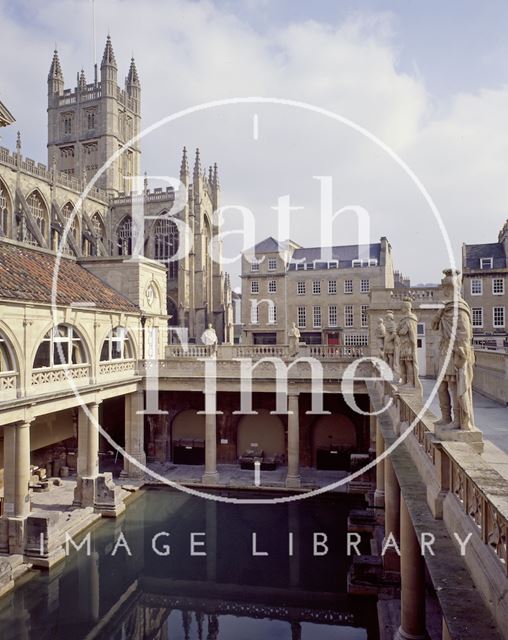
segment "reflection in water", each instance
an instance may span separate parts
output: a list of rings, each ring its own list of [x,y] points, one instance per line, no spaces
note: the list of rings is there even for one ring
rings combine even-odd
[[[347,514],[354,503],[352,497],[343,494],[310,499],[288,505],[235,505],[207,501],[174,491],[153,489],[143,493],[118,520],[101,523],[90,532],[90,556],[84,548],[72,552],[61,565],[49,573],[41,573],[0,601],[0,637],[4,640],[86,639],[141,640],[259,640],[356,640],[377,638],[375,603],[357,602],[346,595],[346,575],[351,559],[346,557]],[[323,556],[313,555],[314,532],[325,534],[329,551]],[[266,555],[252,556],[252,533],[257,535],[257,550]],[[152,544],[158,533],[155,549],[168,555],[157,555]],[[126,544],[118,544],[120,535]]]

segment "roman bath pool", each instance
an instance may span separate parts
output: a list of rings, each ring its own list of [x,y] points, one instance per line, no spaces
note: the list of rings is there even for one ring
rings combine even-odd
[[[346,593],[347,572],[354,555],[348,552],[347,517],[350,510],[361,505],[360,499],[344,494],[331,494],[287,504],[269,505],[238,505],[201,499],[174,490],[151,488],[143,491],[117,520],[104,520],[68,544],[68,556],[50,572],[34,572],[20,583],[15,590],[0,600],[0,636],[3,640],[26,639],[43,640],[72,639],[257,640],[371,640],[377,638],[376,602],[349,597]]]

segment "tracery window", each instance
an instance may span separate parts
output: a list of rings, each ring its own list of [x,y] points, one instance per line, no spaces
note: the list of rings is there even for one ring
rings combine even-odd
[[[117,230],[117,239],[118,255],[124,256],[131,255],[132,251],[133,226],[131,217],[126,216],[120,223]]]
[[[0,182],[0,230],[2,235],[7,236],[9,233],[9,227],[10,209],[7,197],[7,193],[5,189]]]
[[[87,362],[86,352],[81,338],[76,330],[72,326],[61,324],[50,329],[45,335],[38,348],[34,359],[33,368],[35,369],[60,366],[68,364],[82,364]]]
[[[38,191],[34,191],[27,197],[27,202],[28,208],[43,237],[47,239],[48,223],[48,216],[47,209]],[[38,244],[36,239],[29,231],[26,238],[26,242],[35,246]]]
[[[62,209],[62,215],[65,221],[66,226],[72,218],[72,220],[68,227],[67,233],[67,237],[72,234],[75,241],[77,241],[78,233],[77,214],[73,216],[74,206],[69,201]],[[56,249],[60,248],[63,254],[72,255],[72,251],[68,239],[64,246],[60,247],[60,239],[61,237],[59,233],[56,238],[57,246],[54,248]]]
[[[179,246],[179,235],[177,226],[174,221],[165,217],[158,220],[155,225],[154,239],[155,245],[155,259],[167,263],[169,278],[177,278],[178,274],[178,260],[170,260],[177,254]]]

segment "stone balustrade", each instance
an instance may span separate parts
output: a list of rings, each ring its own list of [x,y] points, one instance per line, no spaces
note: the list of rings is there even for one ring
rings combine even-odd
[[[279,358],[283,360],[310,357],[320,360],[351,361],[363,357],[365,350],[361,347],[330,345],[302,345],[297,355],[291,356],[288,345],[223,345],[217,346],[216,354],[217,360],[228,360],[236,358],[245,358],[258,359],[270,357]],[[182,358],[187,358],[191,359],[209,357],[215,353],[211,346],[199,345],[167,345],[165,354],[167,359]]]
[[[51,184],[55,184],[68,189],[77,193],[82,193],[88,181],[81,180],[75,177],[62,172],[50,169],[45,165],[41,163],[37,163],[33,160],[17,154],[4,147],[0,147],[0,163],[37,177]],[[88,197],[96,199],[104,203],[108,202],[108,197],[105,191],[93,185],[88,194]]]
[[[440,492],[452,495],[458,502],[464,514],[476,525],[475,531],[485,546],[500,562],[504,571],[508,575],[507,543],[508,539],[508,482],[494,467],[489,464],[467,444],[456,442],[443,442],[436,438],[434,431],[435,416],[428,410],[415,424],[413,435],[422,451],[433,465]],[[410,425],[416,419],[422,405],[417,399],[406,396],[400,396],[397,401],[402,425]]]

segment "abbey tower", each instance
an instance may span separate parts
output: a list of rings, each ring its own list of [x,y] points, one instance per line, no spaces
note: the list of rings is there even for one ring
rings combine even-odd
[[[79,179],[90,180],[96,172],[115,152],[140,131],[141,117],[140,113],[141,91],[139,78],[133,58],[123,88],[117,84],[118,69],[110,37],[108,35],[100,68],[100,80],[95,66],[93,83],[87,83],[84,70],[77,74],[75,88],[64,89],[64,76],[57,51],[55,50],[48,77],[48,165]],[[130,189],[127,178],[140,174],[140,149],[138,141],[113,162],[97,182],[97,186],[103,189],[112,197]]]

